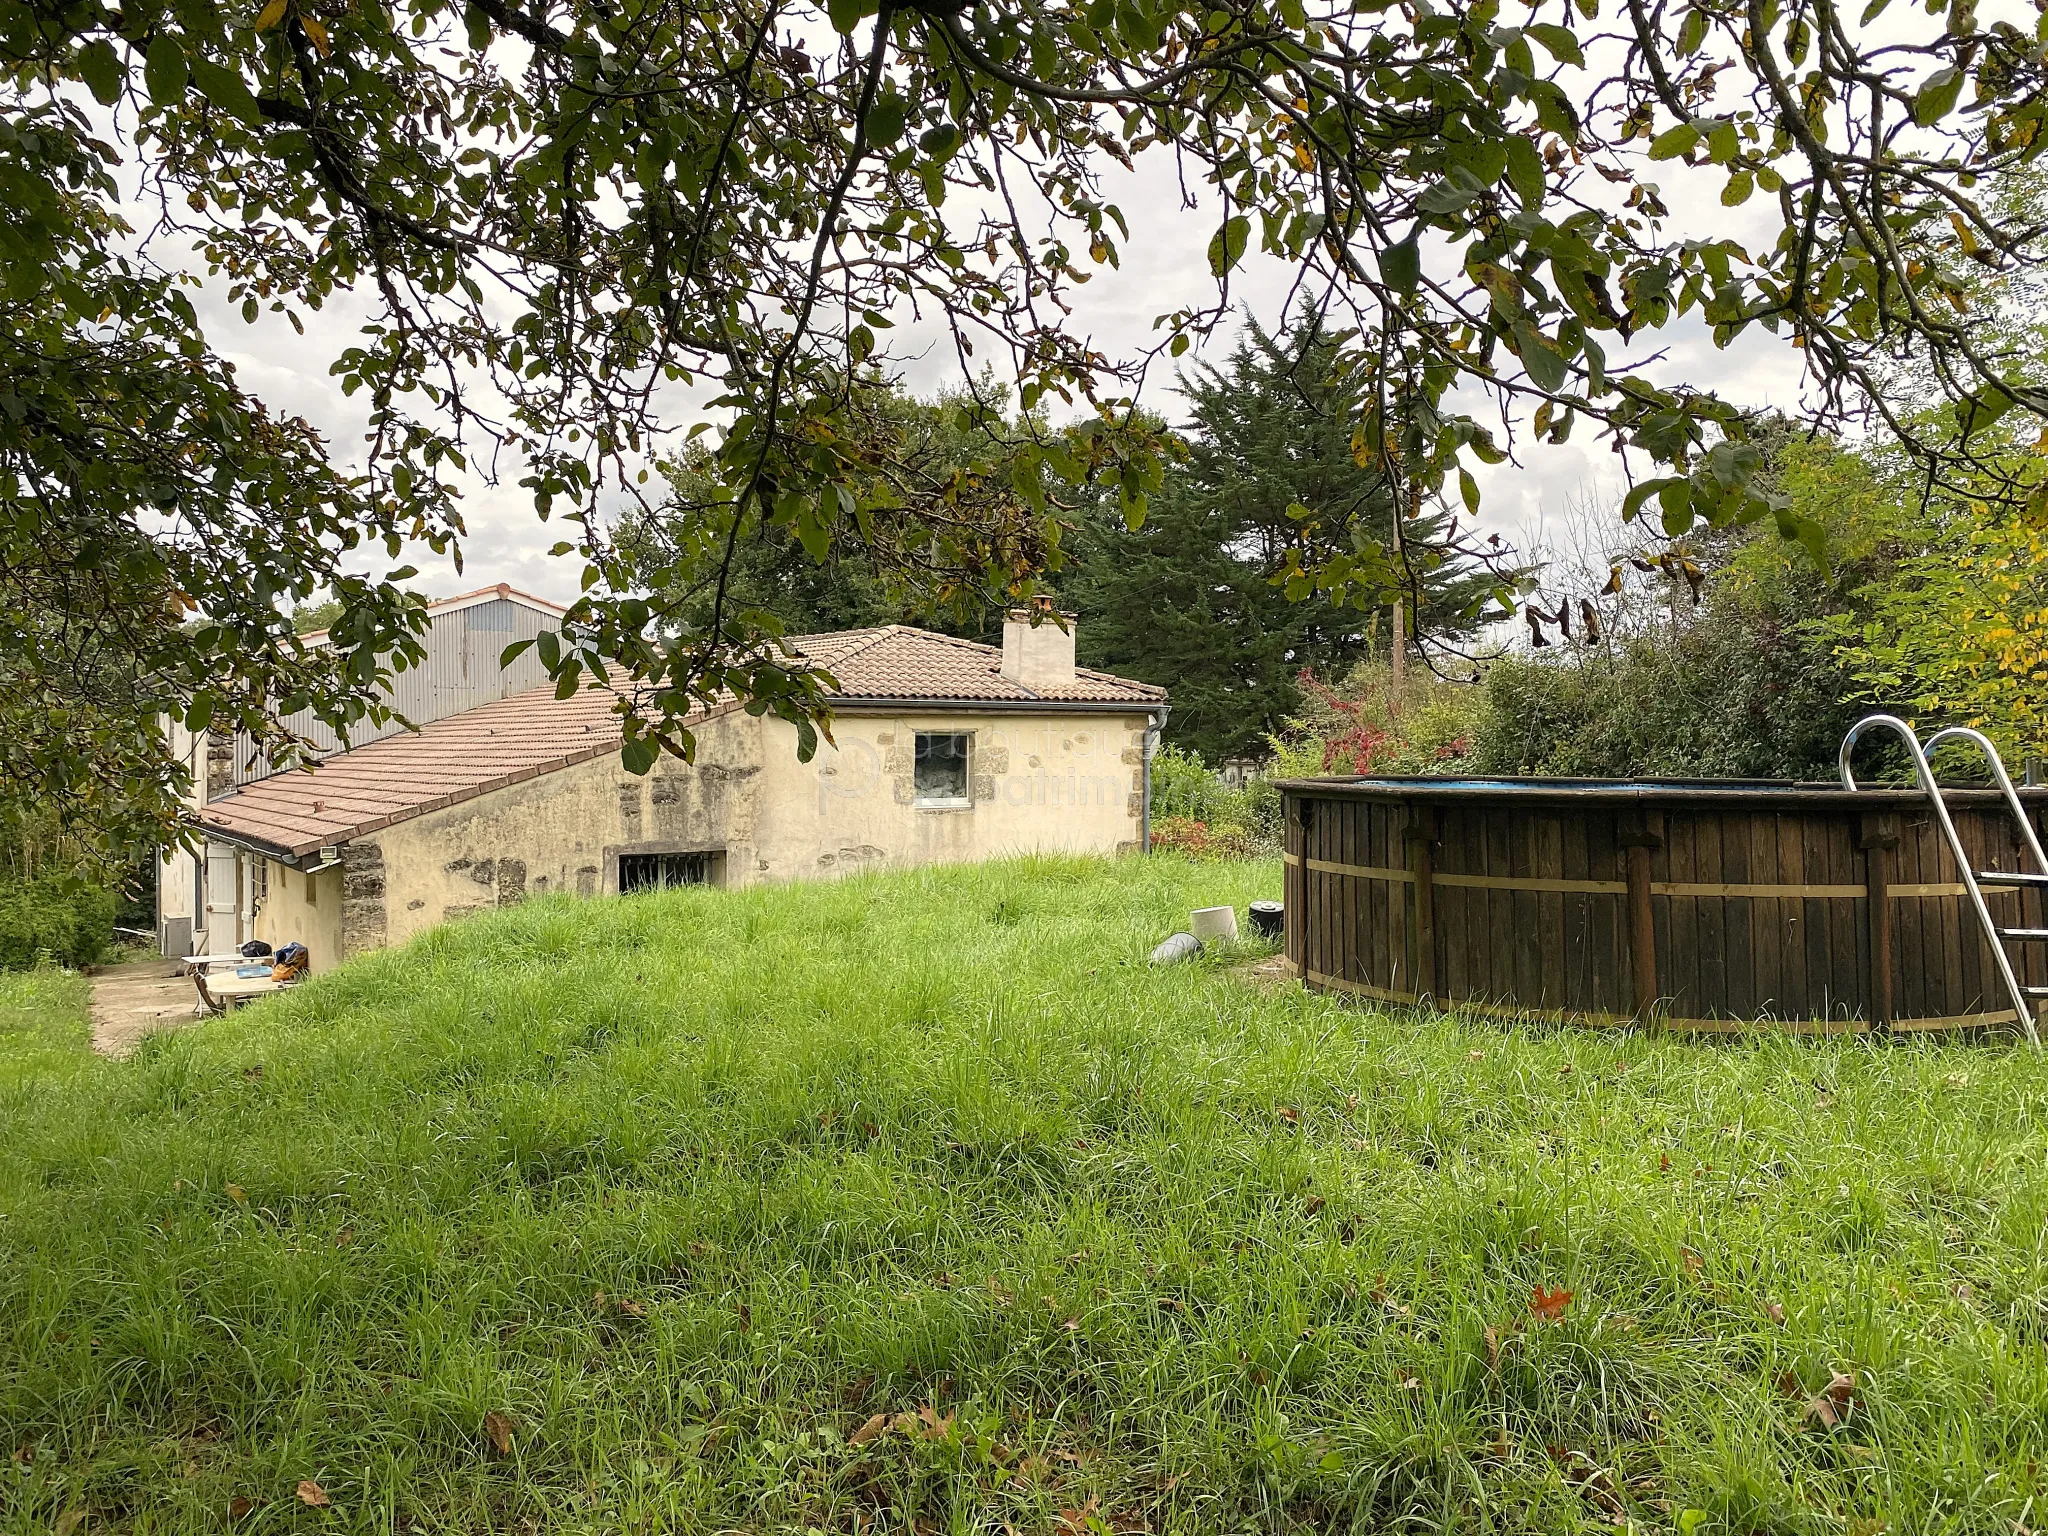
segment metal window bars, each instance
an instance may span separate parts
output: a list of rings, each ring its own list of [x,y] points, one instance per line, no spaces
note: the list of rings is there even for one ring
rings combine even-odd
[[[1837,760],[1842,787],[1852,792],[1858,789],[1850,763],[1858,738],[1875,727],[1891,731],[1903,740],[1919,786],[1927,794],[1961,876],[1964,890],[1986,938],[2021,1027],[2035,1051],[2042,1047],[2035,1020],[2035,999],[2048,997],[2048,987],[2024,987],[2014,970],[2006,941],[2048,941],[2048,928],[2000,928],[1984,900],[1983,887],[2048,889],[2048,859],[1993,743],[1979,731],[1966,727],[1949,727],[1936,732],[1923,744],[1908,722],[1889,714],[1874,714],[1856,723],[1844,736]],[[1949,739],[1977,747],[2001,791],[2039,872],[1976,871],[1963,845],[1930,763],[1931,752]]]

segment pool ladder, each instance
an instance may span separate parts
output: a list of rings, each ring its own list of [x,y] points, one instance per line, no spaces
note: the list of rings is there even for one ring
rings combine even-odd
[[[1857,739],[1867,730],[1880,727],[1896,733],[1905,743],[1918,783],[1927,794],[1961,876],[1964,889],[1989,945],[2020,1023],[2034,1049],[2042,1048],[2036,1024],[2036,1000],[2048,997],[2048,986],[2025,986],[2019,981],[2006,945],[2010,942],[2048,942],[2048,928],[2001,928],[1994,919],[1984,899],[1983,887],[2048,890],[2048,858],[1993,743],[1980,732],[1966,727],[1947,727],[1921,742],[1908,722],[1888,714],[1875,714],[1856,723],[1843,738],[1838,759],[1839,775],[1845,790],[1857,790],[1850,762]],[[1946,740],[1976,746],[2002,793],[2039,873],[1975,871],[1963,845],[1930,764],[1931,753]]]

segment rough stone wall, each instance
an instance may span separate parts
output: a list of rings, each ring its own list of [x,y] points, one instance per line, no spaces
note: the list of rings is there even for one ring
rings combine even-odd
[[[562,892],[588,897],[604,893],[620,847],[675,845],[725,853],[728,877],[741,884],[752,863],[761,728],[755,718],[734,713],[699,728],[696,765],[665,758],[645,778],[626,773],[615,754],[534,778],[386,829],[378,834],[390,893],[387,942],[395,942],[435,923]]]
[[[383,849],[377,841],[355,841],[342,848],[341,949],[344,958],[384,946],[388,929],[386,908],[387,880]]]
[[[1142,810],[1143,742],[1147,723],[1143,715],[875,714],[843,710],[833,724],[836,746],[822,746],[812,764],[797,762],[795,729],[770,720],[763,755],[762,823],[751,880],[778,880],[834,875],[871,867],[974,860],[1036,850],[1112,853],[1136,847]],[[968,807],[922,807],[915,802],[915,741],[920,731],[964,731],[972,734]]]

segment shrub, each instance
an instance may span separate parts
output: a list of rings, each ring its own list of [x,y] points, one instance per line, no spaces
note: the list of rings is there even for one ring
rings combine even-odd
[[[99,960],[111,945],[115,903],[112,893],[72,876],[47,875],[32,880],[0,882],[0,970],[27,970],[48,962],[75,968]]]
[[[1152,825],[1152,846],[1155,851],[1175,852],[1196,859],[1250,860],[1270,856],[1273,849],[1257,830],[1247,825],[1228,825],[1212,826],[1206,822],[1183,817],[1156,819]]]
[[[1198,858],[1251,858],[1269,855],[1279,850],[1280,797],[1277,790],[1259,779],[1232,790],[1193,752],[1169,746],[1156,753],[1152,767],[1151,831],[1153,847],[1178,851]]]

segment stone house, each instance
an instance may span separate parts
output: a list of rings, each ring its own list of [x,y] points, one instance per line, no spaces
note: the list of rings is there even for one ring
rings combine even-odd
[[[160,936],[167,953],[222,952],[250,939],[306,942],[317,966],[402,939],[442,921],[546,893],[609,894],[664,883],[742,885],[1040,850],[1113,853],[1147,844],[1148,753],[1168,708],[1163,689],[1074,666],[1074,630],[1013,614],[1000,649],[900,625],[791,638],[793,649],[832,676],[833,741],[801,763],[794,726],[728,706],[695,718],[696,762],[663,757],[645,777],[623,769],[611,694],[590,690],[565,701],[515,669],[494,669],[502,646],[561,610],[509,589],[490,589],[432,608],[427,676],[400,706],[417,725],[327,755],[313,770],[272,773],[201,740],[183,746],[209,768],[200,819],[208,841],[201,860],[173,853],[160,877]],[[491,667],[467,649],[474,633],[487,635]]]

